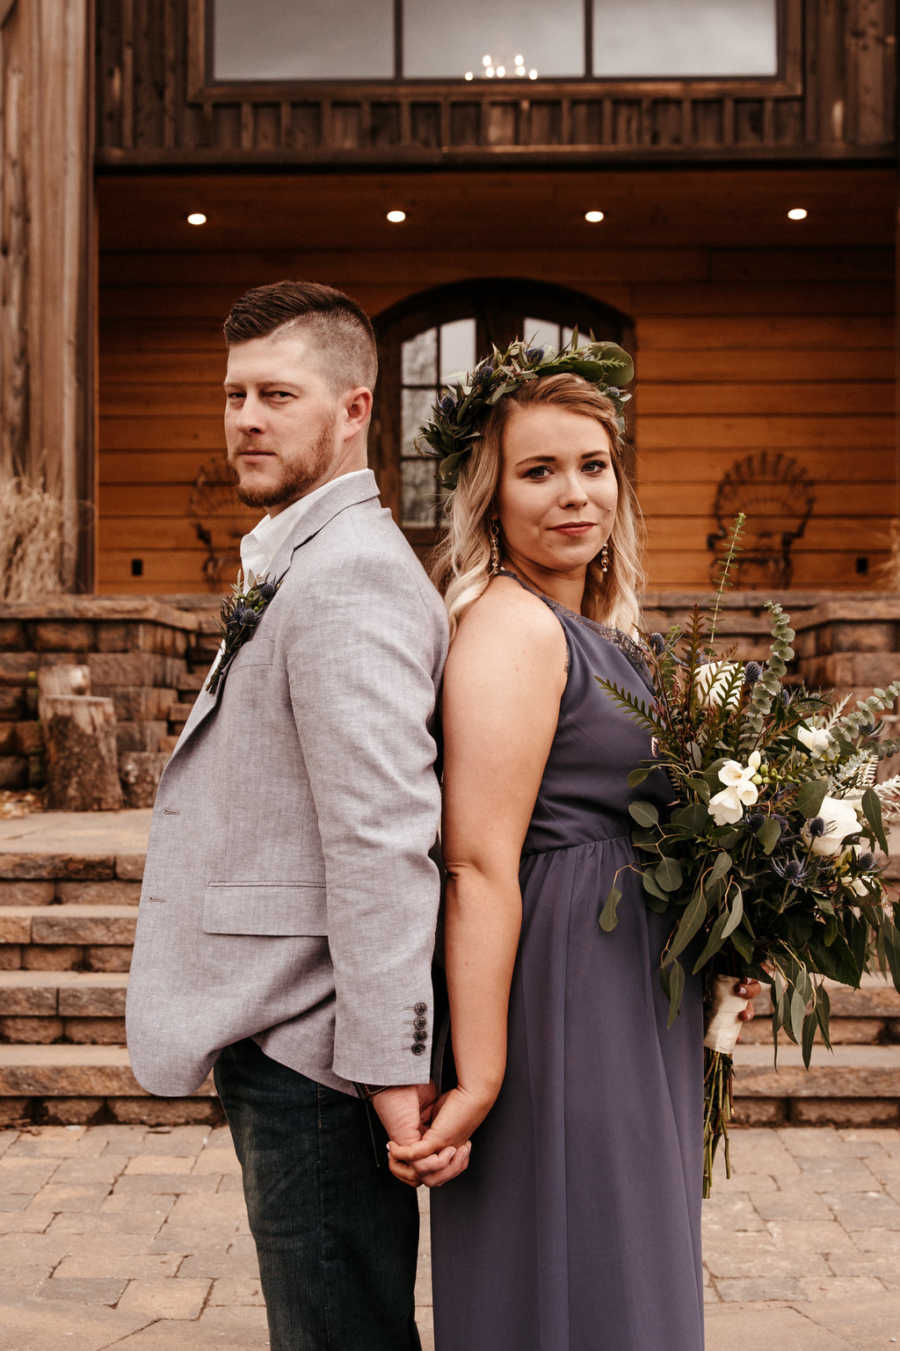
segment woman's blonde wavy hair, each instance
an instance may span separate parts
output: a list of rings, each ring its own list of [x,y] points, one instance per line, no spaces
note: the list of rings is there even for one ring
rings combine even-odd
[[[604,576],[597,557],[588,566],[583,605],[584,616],[634,635],[639,623],[638,592],[642,583],[641,552],[643,530],[641,512],[623,464],[623,446],[613,403],[581,376],[565,373],[532,380],[500,400],[492,409],[481,434],[461,467],[457,484],[446,500],[446,527],[433,555],[432,578],[444,593],[452,636],[464,612],[485,590],[490,580],[490,518],[496,504],[502,465],[502,437],[513,410],[536,405],[551,405],[594,419],[606,430],[611,447],[612,463],[619,491],[615,520],[609,540],[609,570]]]

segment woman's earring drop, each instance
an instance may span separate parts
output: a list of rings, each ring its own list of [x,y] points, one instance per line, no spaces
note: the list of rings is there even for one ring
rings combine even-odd
[[[609,570],[610,556],[608,543],[604,543],[601,549],[599,557],[600,559],[600,568],[602,573],[605,577]]]
[[[501,565],[500,542],[500,531],[499,522],[495,517],[490,523],[489,529],[490,549],[489,572],[492,576],[497,574],[500,570]]]

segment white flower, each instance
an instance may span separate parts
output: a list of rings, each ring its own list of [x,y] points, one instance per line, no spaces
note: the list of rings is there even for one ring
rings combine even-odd
[[[721,707],[726,697],[726,692],[739,668],[739,663],[720,661],[704,663],[697,667],[694,679],[694,687],[701,701],[706,707],[715,708]],[[727,700],[727,708],[734,708],[738,706],[741,690],[741,682],[735,680],[734,686]]]
[[[847,836],[857,833],[861,827],[853,802],[846,798],[841,799],[825,796],[818,815],[824,824],[824,832],[820,835],[811,835],[808,822],[803,831],[804,838],[810,843],[811,852],[826,856],[838,856],[842,851],[843,841]]]
[[[807,749],[812,757],[817,758],[826,753],[833,743],[833,738],[830,732],[822,728],[809,729],[801,727],[797,731],[797,738]]]
[[[736,791],[733,787],[728,787],[715,794],[710,800],[708,806],[709,813],[717,826],[733,824],[740,820],[743,814],[743,807]]]
[[[749,755],[747,766],[742,766],[738,761],[728,760],[719,768],[718,778],[726,787],[711,798],[709,804],[709,811],[717,825],[733,824],[741,819],[744,807],[755,804],[758,799],[758,789],[752,778],[758,773],[762,757],[757,750]]]

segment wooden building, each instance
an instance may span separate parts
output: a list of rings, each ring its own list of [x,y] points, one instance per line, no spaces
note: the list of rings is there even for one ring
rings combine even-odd
[[[20,316],[6,311],[3,350],[4,464],[41,465],[71,503],[88,497],[95,505],[91,529],[82,533],[78,578],[99,593],[195,593],[223,589],[239,536],[255,515],[240,511],[222,480],[222,318],[243,288],[293,275],[338,284],[373,315],[382,343],[383,369],[370,452],[386,500],[424,552],[434,535],[434,483],[409,442],[441,376],[492,341],[523,332],[553,341],[573,326],[617,338],[635,352],[634,473],[649,528],[648,579],[652,587],[684,590],[707,586],[718,485],[743,461],[746,508],[776,539],[809,516],[790,548],[791,585],[800,590],[871,589],[880,585],[898,515],[894,333],[897,144],[895,115],[896,50],[893,0],[751,0],[762,34],[759,55],[704,35],[710,4],[669,6],[688,28],[689,56],[672,47],[637,67],[612,49],[621,8],[603,0],[565,0],[573,12],[568,53],[539,46],[540,26],[520,38],[529,62],[501,77],[480,65],[499,38],[471,23],[469,80],[462,63],[447,72],[467,16],[487,8],[376,0],[333,5],[333,40],[294,46],[266,28],[267,17],[304,7],[246,4],[268,42],[235,30],[228,49],[228,0],[14,0],[0,5],[6,156],[0,277],[5,302],[22,296],[60,351],[39,349]],[[56,213],[66,256],[48,259],[15,205],[31,198]],[[29,170],[9,155],[16,109],[29,109]],[[498,4],[524,26],[548,6]],[[741,584],[770,586],[777,573],[764,568]]]

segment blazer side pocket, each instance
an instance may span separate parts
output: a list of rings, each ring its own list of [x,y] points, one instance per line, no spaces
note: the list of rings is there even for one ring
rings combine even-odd
[[[326,890],[323,885],[312,883],[280,884],[258,883],[212,883],[205,888],[202,927],[205,933],[220,934],[270,936],[322,936],[327,934]]]

